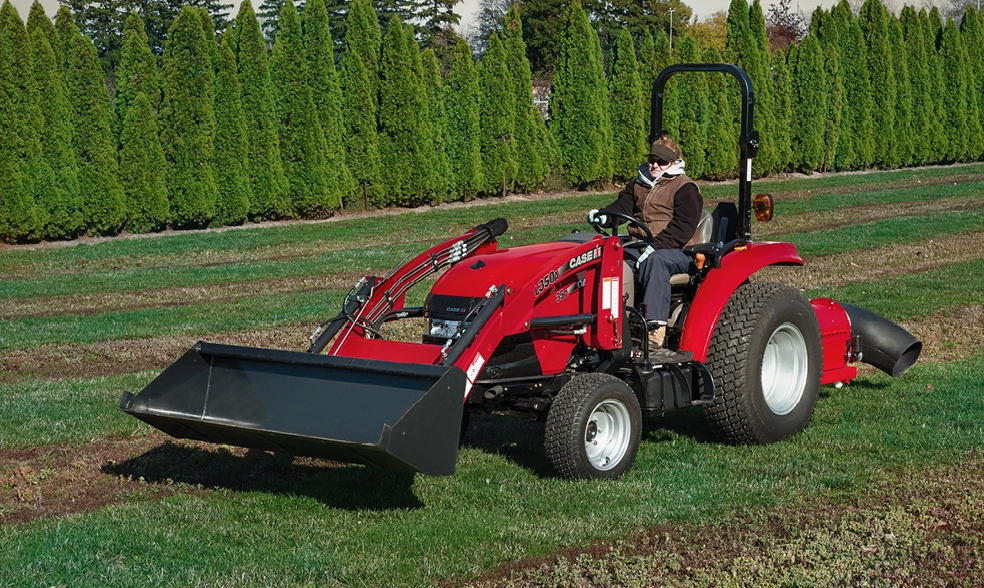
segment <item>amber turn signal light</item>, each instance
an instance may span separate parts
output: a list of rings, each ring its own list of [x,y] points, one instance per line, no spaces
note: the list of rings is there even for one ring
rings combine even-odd
[[[772,219],[774,212],[774,201],[771,194],[759,194],[754,197],[753,206],[754,213],[756,220],[762,222],[767,222]]]

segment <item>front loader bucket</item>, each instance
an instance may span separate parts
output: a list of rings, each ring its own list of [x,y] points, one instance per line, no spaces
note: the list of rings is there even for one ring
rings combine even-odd
[[[137,395],[124,392],[119,409],[175,437],[347,462],[370,464],[389,469],[416,471],[432,475],[452,475],[455,470],[466,382],[465,374],[460,368],[368,360],[289,351],[211,344],[199,342]]]

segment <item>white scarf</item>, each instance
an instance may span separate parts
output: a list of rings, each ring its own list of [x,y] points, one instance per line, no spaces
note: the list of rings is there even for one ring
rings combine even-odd
[[[665,169],[658,175],[654,179],[649,172],[650,168],[648,162],[643,162],[639,168],[639,181],[650,189],[662,176],[673,177],[684,173],[685,161],[679,158],[669,167]]]

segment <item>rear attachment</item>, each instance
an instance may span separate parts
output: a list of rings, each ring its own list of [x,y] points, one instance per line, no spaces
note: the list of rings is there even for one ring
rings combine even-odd
[[[432,475],[452,475],[455,471],[466,379],[461,368],[324,356],[310,353],[232,346],[199,342],[137,395],[124,392],[119,409],[175,437],[340,461],[375,465],[383,468],[414,471]]]

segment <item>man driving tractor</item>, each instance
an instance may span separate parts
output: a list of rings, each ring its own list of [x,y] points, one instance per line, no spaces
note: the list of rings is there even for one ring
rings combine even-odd
[[[695,244],[704,200],[698,187],[684,172],[685,164],[676,143],[663,133],[651,146],[647,161],[640,165],[638,178],[629,182],[614,201],[604,209],[621,212],[642,220],[654,236],[646,250],[625,249],[625,260],[634,271],[636,284],[641,287],[642,300],[645,304],[650,344],[657,348],[663,347],[671,298],[670,276],[687,271],[692,259],[682,251],[683,247]],[[589,212],[587,220],[591,224],[608,228],[616,221],[594,209]],[[644,231],[630,224],[628,231],[634,238],[646,238]]]

